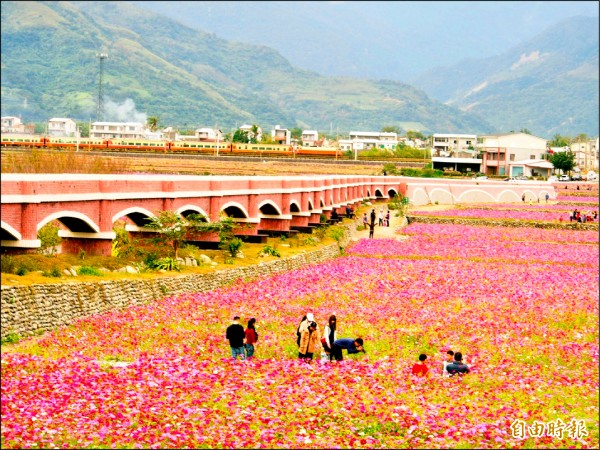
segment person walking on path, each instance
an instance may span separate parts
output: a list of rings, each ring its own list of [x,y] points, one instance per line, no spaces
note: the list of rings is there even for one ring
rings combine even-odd
[[[337,322],[336,315],[331,315],[328,320],[328,324],[324,328],[323,336],[321,340],[324,349],[329,358],[329,360],[333,360],[333,357],[331,348],[336,339]]]
[[[366,230],[368,226],[368,217],[366,211],[363,215],[363,225],[365,229]]]
[[[376,225],[376,223],[375,222],[371,222],[369,225],[369,237],[370,239],[374,238],[374,229]]]
[[[373,208],[370,214],[370,221],[371,223],[375,223],[376,217],[376,215],[375,208]]]
[[[384,226],[384,213],[383,208],[380,208],[379,217],[379,226]]]
[[[246,328],[245,335],[246,341],[245,345],[246,357],[248,360],[254,356],[255,349],[255,345],[258,339],[258,334],[255,326],[256,320],[255,318],[251,318],[248,323],[247,330]]]
[[[336,361],[343,361],[343,349],[347,350],[348,354],[353,354],[361,352],[366,353],[363,346],[363,339],[361,338],[351,339],[353,338],[342,338],[334,341],[332,348],[332,353]]]
[[[390,212],[391,211],[387,210],[385,218],[386,226],[387,227],[391,226],[390,225]]]
[[[313,321],[309,324],[307,328],[302,331],[302,333],[299,350],[299,358],[304,360],[308,362],[312,360],[314,352],[318,350],[320,341],[319,336],[317,329],[317,323]]]
[[[226,333],[226,338],[229,342],[231,349],[231,353],[234,360],[236,360],[239,355],[243,361],[245,359],[244,346],[245,332],[243,326],[239,322],[240,318],[239,316],[235,316],[231,325],[227,328]]]

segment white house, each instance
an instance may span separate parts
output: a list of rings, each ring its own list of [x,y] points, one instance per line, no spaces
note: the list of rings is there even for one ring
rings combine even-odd
[[[597,140],[588,140],[590,141],[572,143],[570,147],[575,156],[575,162],[578,169],[582,172],[586,172],[590,170],[598,170],[598,155]]]
[[[144,124],[137,122],[94,122],[90,131],[90,138],[107,139],[130,139],[134,140],[139,139],[146,139],[145,136],[146,132]]]
[[[290,146],[291,141],[291,131],[287,129],[283,128],[280,128],[280,126],[276,124],[275,128],[271,133],[273,140],[281,144]]]
[[[68,118],[53,118],[48,121],[48,136],[67,137],[74,137],[77,130],[76,122],[72,119]]]
[[[379,132],[357,131],[351,131],[349,134],[349,139],[345,139],[339,140],[340,149],[345,150],[357,151],[368,150],[374,148],[393,150],[398,143],[398,138],[397,133],[391,132]]]
[[[520,132],[516,133],[485,135],[480,137],[481,143],[477,145],[482,154],[482,172],[488,175],[506,175],[515,176],[525,165],[524,161],[532,162],[545,160],[547,155],[547,140],[530,134]],[[510,169],[513,164],[514,169]],[[539,167],[540,171],[544,167]],[[511,174],[511,170],[515,172]]]
[[[437,157],[450,157],[448,156],[473,158],[477,153],[476,147],[477,141],[477,135],[467,134],[433,134],[433,145],[432,154]]]
[[[316,146],[316,142],[319,140],[318,133],[316,130],[303,130],[302,133],[301,138],[302,146]]]
[[[196,138],[200,141],[216,142],[218,140],[222,140],[223,138],[221,130],[209,128],[198,128],[195,134]]]
[[[547,160],[539,159],[526,159],[526,160],[510,162],[509,165],[509,171],[508,173],[511,177],[523,175],[529,177],[543,177],[548,178],[551,174],[554,168],[553,164]]]
[[[2,116],[1,119],[1,133],[25,133],[25,126],[22,122],[20,117],[12,116]]]

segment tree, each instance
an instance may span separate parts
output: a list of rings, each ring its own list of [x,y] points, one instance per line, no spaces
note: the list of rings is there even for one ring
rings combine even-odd
[[[241,130],[237,129],[234,133],[232,137],[232,142],[236,143],[248,143],[249,141],[248,132]]]
[[[299,127],[295,127],[291,129],[290,128],[291,137],[292,139],[296,139],[300,140],[302,135],[302,129],[298,128]]]
[[[418,139],[425,141],[427,139],[426,138],[421,132],[417,131],[410,130],[406,132],[406,137],[411,140]]]
[[[565,147],[569,145],[570,141],[569,137],[564,137],[559,134],[555,134],[553,138],[548,144],[551,147]]]
[[[250,134],[249,132],[248,134],[250,139],[250,143],[255,144],[258,142],[257,138],[259,133],[259,129],[258,125],[254,124],[253,124],[251,128]]]
[[[149,116],[147,119],[147,125],[150,130],[150,131],[155,132],[158,128],[159,118],[156,116]]]
[[[81,134],[79,135],[82,137],[89,137],[90,127],[90,123],[88,122],[77,122],[77,127],[79,130]]]
[[[532,133],[527,128],[523,128],[519,131],[522,133],[531,135]]]
[[[187,234],[191,229],[196,229],[206,222],[206,218],[202,215],[198,214],[191,214],[184,218],[179,213],[170,211],[161,211],[158,215],[147,219],[148,223],[143,227],[147,229],[157,231],[158,235],[153,240],[158,243],[165,243],[171,244],[176,260],[178,256],[178,250]]]
[[[381,132],[384,132],[395,133],[398,135],[400,135],[402,131],[398,126],[384,126],[383,128],[382,126]]]
[[[563,152],[555,152],[550,156],[549,161],[553,164],[555,169],[562,170],[563,173],[570,171],[574,168],[575,164],[575,154],[569,151]]]
[[[590,140],[587,134],[583,133],[582,133],[578,135],[573,139],[573,142],[581,143],[586,142]]]

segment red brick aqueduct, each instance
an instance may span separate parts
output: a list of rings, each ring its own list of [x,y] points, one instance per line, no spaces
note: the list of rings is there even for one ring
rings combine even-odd
[[[342,214],[347,205],[357,207],[363,199],[387,199],[399,194],[407,196],[413,204],[438,203],[521,201],[522,193],[533,199],[543,197],[547,191],[555,199],[554,187],[546,183],[510,185],[492,181],[419,179],[395,176],[247,176],[120,175],[55,174],[3,174],[1,181],[1,246],[3,252],[23,252],[39,249],[38,230],[48,223],[57,220],[65,227],[58,232],[63,239],[62,252],[77,253],[82,250],[91,255],[111,255],[112,240],[116,237],[113,227],[117,221],[124,220],[129,233],[142,232],[147,218],[157,215],[159,211],[176,211],[184,217],[192,213],[201,213],[210,221],[218,221],[223,213],[246,225],[239,234],[258,237],[267,233],[310,229],[311,224],[319,224],[321,213],[330,218],[333,209]],[[207,235],[202,240],[217,241],[216,235]]]

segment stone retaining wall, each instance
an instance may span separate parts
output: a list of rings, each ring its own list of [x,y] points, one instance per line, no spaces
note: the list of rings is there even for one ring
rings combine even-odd
[[[115,309],[144,304],[158,300],[168,295],[173,295],[189,292],[201,292],[213,290],[226,285],[238,279],[251,279],[262,275],[293,270],[308,264],[317,263],[340,255],[340,247],[335,243],[314,251],[308,252],[283,259],[260,263],[256,265],[216,271],[208,274],[187,275],[159,278],[152,280],[125,280],[9,287],[1,286],[1,339],[14,332],[20,336],[28,336],[45,332],[61,326],[68,325],[81,318]],[[347,237],[341,244],[347,243]]]

